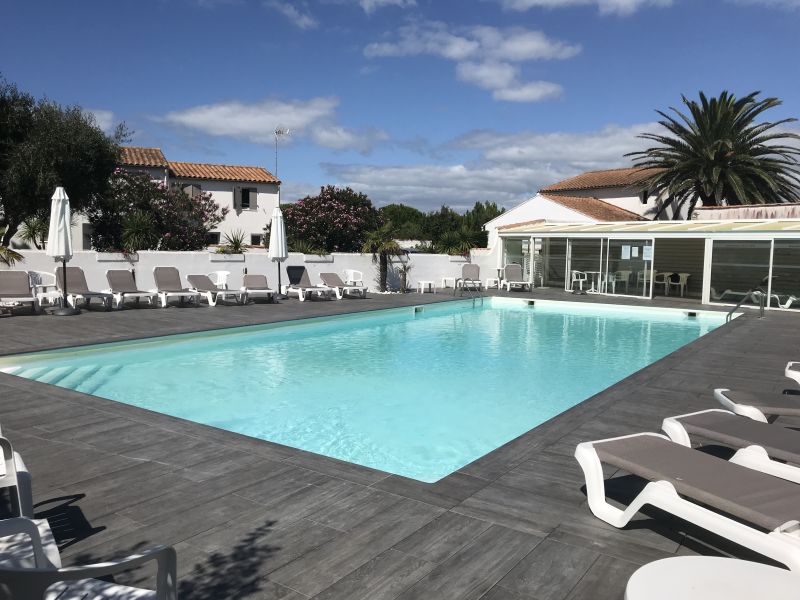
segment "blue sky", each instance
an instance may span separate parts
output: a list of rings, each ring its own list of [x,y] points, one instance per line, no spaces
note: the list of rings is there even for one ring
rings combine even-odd
[[[510,207],[547,184],[584,170],[627,165],[623,153],[643,147],[636,134],[655,129],[656,110],[679,105],[681,94],[762,91],[785,102],[771,117],[800,116],[800,81],[797,67],[800,0],[300,0],[126,0],[64,1],[7,0],[0,5],[0,73],[29,93],[92,110],[103,128],[124,121],[133,132],[132,144],[161,147],[170,160],[260,165],[274,171],[272,132],[278,124],[291,128],[291,137],[281,142],[279,170],[284,200],[291,201],[328,183],[351,186],[368,194],[377,205],[401,201],[428,210],[445,203],[460,210],[485,199]]]

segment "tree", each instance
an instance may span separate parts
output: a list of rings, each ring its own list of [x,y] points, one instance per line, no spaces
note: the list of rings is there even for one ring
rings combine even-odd
[[[171,250],[184,251],[199,250],[205,247],[208,233],[224,219],[229,209],[219,207],[209,193],[203,192],[191,197],[178,187],[169,188],[162,183],[151,181],[147,174],[117,170],[110,180],[108,193],[94,201],[86,213],[93,228],[92,245],[94,249],[104,251]]]
[[[360,252],[372,254],[373,263],[379,264],[379,285],[381,293],[387,291],[388,267],[389,259],[394,256],[400,256],[406,254],[396,241],[394,229],[390,222],[377,229],[367,233],[366,238]]]
[[[486,201],[485,203],[476,202],[473,208],[465,212],[463,219],[464,224],[468,229],[477,232],[476,245],[482,247],[486,247],[488,243],[488,233],[482,228],[485,224],[505,212],[505,208],[499,208],[495,202]]]
[[[445,232],[459,230],[462,224],[462,216],[450,208],[443,205],[438,211],[434,211],[427,213],[424,223],[423,231],[427,239],[431,239],[435,245]]]
[[[662,119],[659,123],[668,131],[664,134],[646,133],[638,136],[659,144],[644,151],[630,153],[638,167],[654,169],[654,174],[645,181],[648,191],[665,199],[656,217],[669,205],[676,216],[687,206],[689,219],[698,201],[704,206],[776,203],[800,200],[798,158],[800,150],[782,142],[800,140],[800,136],[778,128],[797,119],[755,122],[765,111],[782,103],[776,98],[756,99],[760,92],[754,92],[740,99],[725,90],[717,98],[708,98],[701,91],[699,102],[682,96],[682,101],[688,110],[688,115],[672,107],[672,115],[657,110]]]
[[[12,267],[18,261],[23,261],[24,257],[19,253],[8,247],[6,245],[0,244],[0,263],[4,264],[7,266]],[[5,233],[2,227],[0,227],[0,238],[4,232]]]
[[[447,231],[441,236],[435,246],[438,252],[453,255],[468,255],[470,250],[478,246],[481,238],[481,232],[476,231],[466,226],[462,226],[461,228],[455,231]]]
[[[378,211],[380,216],[384,222],[392,222],[395,227],[395,234],[398,239],[413,240],[421,239],[424,237],[423,230],[423,226],[426,216],[423,212],[413,207],[402,204],[390,204],[380,208]]]
[[[328,252],[357,252],[363,245],[366,239],[367,232],[377,229],[380,224],[380,217],[368,197],[349,188],[338,188],[334,186],[325,186],[320,189],[320,194],[316,196],[308,196],[282,208],[290,247],[296,247],[300,243]]]
[[[79,106],[63,107],[49,100],[36,101],[3,80],[0,84],[0,224],[6,228],[1,243],[7,244],[22,222],[38,213],[49,210],[50,199],[57,185],[65,186],[73,210],[80,211],[106,190],[109,178],[116,166],[119,152],[119,144],[127,135],[124,126],[120,126],[111,138],[96,126],[93,115],[84,112]]]

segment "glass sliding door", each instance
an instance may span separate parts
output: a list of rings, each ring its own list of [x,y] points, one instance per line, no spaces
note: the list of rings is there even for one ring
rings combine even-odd
[[[565,283],[565,290],[578,290],[590,293],[602,293],[602,288],[603,254],[604,240],[600,239],[580,238],[568,239],[568,261],[567,277]]]
[[[651,298],[652,267],[654,255],[654,241],[650,239],[644,240],[607,239],[606,243],[603,279],[604,284],[603,292],[612,295],[624,295]]]
[[[769,307],[775,307],[800,310],[800,240],[792,239],[774,239],[772,277]]]
[[[771,240],[713,240],[710,281],[710,301],[734,304],[743,300],[743,304],[759,305],[759,294],[750,294],[750,290],[763,282],[764,291],[768,290],[768,279],[770,267]],[[787,248],[784,256],[791,257],[791,251]]]
[[[541,256],[541,284],[545,287],[566,287],[565,283],[568,279],[566,275],[567,271],[567,240],[562,238],[545,238],[541,240],[542,245]]]

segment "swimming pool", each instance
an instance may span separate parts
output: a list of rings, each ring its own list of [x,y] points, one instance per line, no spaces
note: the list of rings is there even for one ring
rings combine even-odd
[[[474,306],[471,300],[355,314],[14,356],[0,359],[0,368],[6,372],[432,483],[724,323],[723,314],[700,311],[690,318],[685,311],[537,300],[533,307],[520,299],[488,298]]]

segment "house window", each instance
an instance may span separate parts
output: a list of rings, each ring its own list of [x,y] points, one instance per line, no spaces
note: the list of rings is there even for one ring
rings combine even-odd
[[[208,232],[206,235],[206,244],[210,246],[211,245],[218,245],[220,242],[220,232]]]
[[[257,188],[236,188],[235,193],[235,205],[237,210],[253,210],[257,208],[256,204],[257,202]]]
[[[262,242],[262,235],[258,234],[251,234],[251,245],[256,246],[260,246]]]
[[[183,190],[186,195],[193,198],[201,193],[203,189],[199,185],[195,184],[188,184],[183,186]]]

